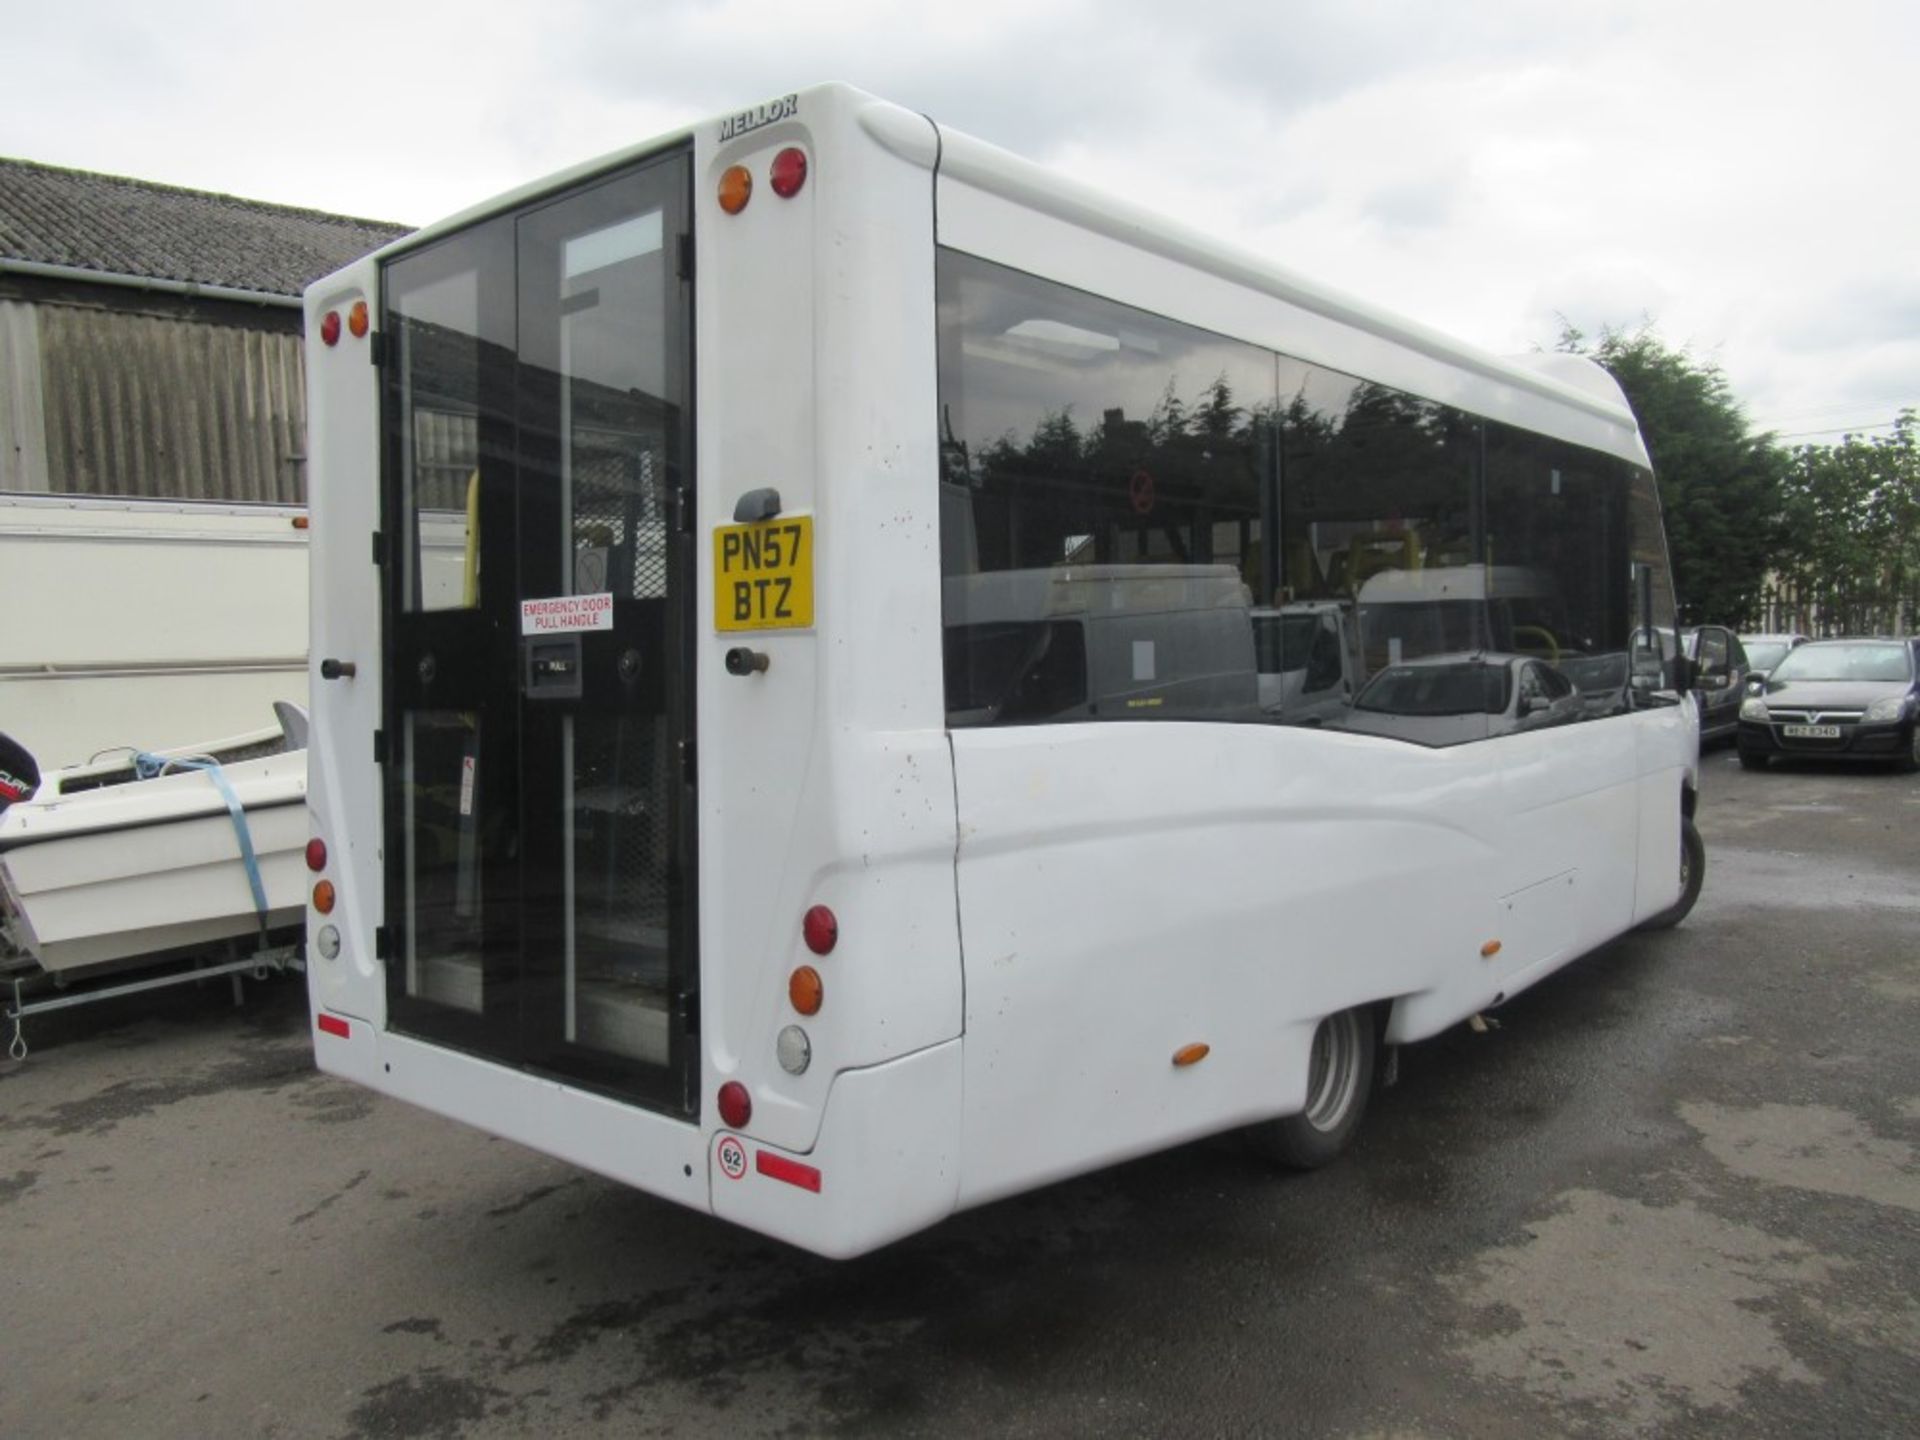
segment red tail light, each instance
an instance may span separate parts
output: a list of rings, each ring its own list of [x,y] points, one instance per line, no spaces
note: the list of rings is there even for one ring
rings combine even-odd
[[[730,1129],[742,1129],[750,1122],[752,1111],[751,1096],[742,1082],[730,1081],[721,1086],[718,1096],[718,1106],[722,1122]]]
[[[323,1032],[344,1039],[350,1038],[351,1034],[349,1022],[344,1019],[322,1012],[317,1019],[317,1026]]]
[[[802,189],[808,174],[808,163],[805,153],[797,148],[789,147],[780,151],[775,158],[770,169],[771,188],[782,198],[790,198]]]
[[[824,956],[834,949],[838,936],[838,923],[834,912],[824,905],[815,905],[808,910],[803,918],[803,938],[807,946],[813,953]]]
[[[318,872],[324,869],[327,863],[328,853],[324,840],[316,837],[309,840],[305,850],[305,862],[310,871]]]
[[[321,318],[320,333],[323,343],[329,347],[337,345],[341,332],[341,319],[337,311],[329,311]]]

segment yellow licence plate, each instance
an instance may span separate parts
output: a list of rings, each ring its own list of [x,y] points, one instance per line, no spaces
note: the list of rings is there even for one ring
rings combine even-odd
[[[812,516],[800,515],[755,524],[719,526],[714,532],[715,625],[719,631],[732,631],[811,627],[813,623]]]

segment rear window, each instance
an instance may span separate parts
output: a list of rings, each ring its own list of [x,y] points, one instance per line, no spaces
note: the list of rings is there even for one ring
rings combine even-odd
[[[1503,713],[1507,707],[1510,681],[1508,666],[1470,662],[1447,664],[1409,664],[1385,668],[1368,684],[1354,702],[1357,709],[1408,716],[1432,716]]]
[[[1786,655],[1771,674],[1776,680],[1885,682],[1911,679],[1913,675],[1911,651],[1904,643],[1866,644],[1827,644],[1813,643],[1796,648]]]

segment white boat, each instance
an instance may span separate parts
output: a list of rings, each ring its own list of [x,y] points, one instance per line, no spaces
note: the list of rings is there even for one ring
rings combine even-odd
[[[0,957],[10,948],[57,977],[66,978],[187,953],[225,941],[265,935],[300,924],[306,889],[306,716],[298,707],[282,703],[276,726],[205,744],[142,754],[123,750],[110,759],[44,773],[29,796],[0,810]]]

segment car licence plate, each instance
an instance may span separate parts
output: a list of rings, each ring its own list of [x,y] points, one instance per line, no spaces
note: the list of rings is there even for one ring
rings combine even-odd
[[[713,533],[715,626],[720,632],[811,627],[813,619],[812,516],[798,515],[760,523],[718,526]]]
[[[1842,731],[1838,725],[1789,724],[1782,726],[1783,737],[1798,739],[1839,739]]]

